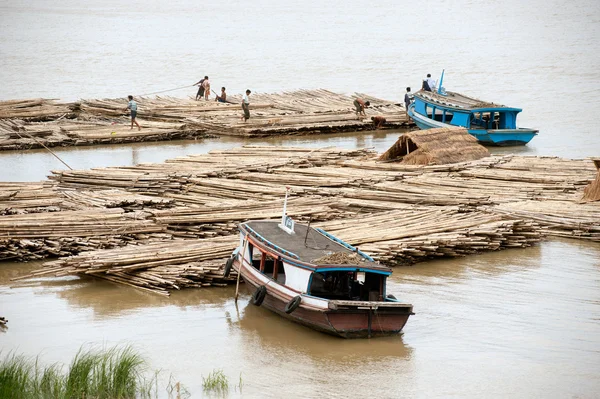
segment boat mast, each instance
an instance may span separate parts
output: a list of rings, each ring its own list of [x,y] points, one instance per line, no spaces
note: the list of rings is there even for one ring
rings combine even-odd
[[[443,83],[443,81],[445,69],[443,69],[442,72],[437,92],[442,95],[446,95],[445,91],[442,85]]]
[[[290,190],[290,187],[286,187],[286,191],[281,221],[281,223],[277,225],[283,230],[289,234],[294,234],[294,222],[292,218],[288,216],[287,215],[287,204],[288,194]]]

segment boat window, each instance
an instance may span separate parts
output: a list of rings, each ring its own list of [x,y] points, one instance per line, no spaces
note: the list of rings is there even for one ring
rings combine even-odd
[[[435,108],[427,104],[425,107],[425,112],[428,118],[433,119],[433,113],[435,112]]]
[[[257,248],[256,248],[251,244],[249,244],[248,247],[251,259],[252,259],[252,266],[257,269],[260,269],[262,256],[264,254]]]
[[[385,276],[375,273],[363,273],[348,271],[330,271],[326,272],[313,272],[309,294],[320,298],[331,299],[365,301],[378,301],[383,300],[383,288]]]
[[[471,128],[490,129],[493,125],[492,120],[494,117],[494,113],[486,112],[476,112],[471,114],[470,120],[470,124]]]
[[[445,110],[442,122],[446,123],[450,123],[452,121],[453,117],[453,112],[448,110]]]
[[[282,263],[281,259],[275,258],[271,255],[263,252],[255,248],[253,254],[252,263],[255,268],[259,270],[267,276],[277,281],[282,284],[286,283],[285,282],[285,270]]]

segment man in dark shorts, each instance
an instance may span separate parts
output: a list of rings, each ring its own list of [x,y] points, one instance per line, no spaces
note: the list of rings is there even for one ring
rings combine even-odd
[[[129,101],[126,109],[125,110],[129,109],[131,113],[131,128],[129,129],[133,129],[133,125],[135,124],[138,128],[138,130],[142,130],[140,126],[136,120],[137,112],[137,103],[133,100],[133,96],[129,94],[128,99]]]
[[[354,107],[355,105],[357,119],[361,119],[360,117],[361,115],[365,117],[366,117],[366,112],[365,114],[364,109],[371,105],[369,101],[364,102],[364,100],[360,98],[356,98],[353,103]]]
[[[203,97],[205,93],[204,94],[205,89],[203,84],[206,79],[207,81],[208,77],[209,76],[206,76],[198,82],[193,85],[198,85],[199,87],[198,91],[196,95],[196,102],[200,97],[200,99]]]
[[[242,107],[244,114],[241,118],[244,122],[248,120],[250,118],[249,105],[249,96],[251,93],[250,89],[246,90],[245,94],[242,99]]]

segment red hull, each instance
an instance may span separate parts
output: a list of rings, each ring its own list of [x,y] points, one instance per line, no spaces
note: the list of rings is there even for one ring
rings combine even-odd
[[[400,333],[412,312],[401,308],[381,308],[373,310],[365,309],[312,310],[301,306],[290,314],[285,313],[285,308],[291,297],[285,296],[278,292],[276,297],[274,289],[269,285],[264,299],[261,305],[270,310],[290,320],[322,332],[346,338],[360,338],[392,335]],[[248,292],[252,294],[261,283],[242,272]]]

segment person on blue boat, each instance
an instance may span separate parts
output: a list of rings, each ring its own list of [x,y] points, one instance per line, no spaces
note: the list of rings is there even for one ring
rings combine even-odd
[[[432,92],[436,90],[436,82],[435,80],[431,78],[431,74],[427,74],[427,78],[423,81],[423,85],[422,89],[426,91],[432,91]]]

